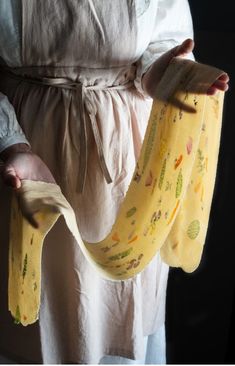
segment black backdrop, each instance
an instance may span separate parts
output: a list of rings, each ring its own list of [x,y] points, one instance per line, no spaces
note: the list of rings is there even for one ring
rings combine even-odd
[[[167,363],[174,364],[235,364],[235,329],[232,324],[235,314],[234,292],[235,286],[235,244],[234,233],[235,229],[234,216],[234,189],[233,170],[235,158],[235,113],[234,109],[235,105],[234,85],[235,75],[235,38],[233,0],[216,1],[210,0],[189,0],[193,18],[196,45],[194,53],[197,61],[216,66],[228,72],[230,76],[230,90],[226,94],[224,109],[222,135],[215,191],[213,199],[208,232],[202,261],[198,269],[193,274],[187,274],[179,269],[170,269],[167,297],[167,313],[166,324],[167,346]]]

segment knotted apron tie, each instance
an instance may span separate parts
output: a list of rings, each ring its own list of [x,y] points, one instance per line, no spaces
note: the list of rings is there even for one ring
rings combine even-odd
[[[4,68],[4,74],[10,75],[12,77],[17,79],[35,84],[49,86],[66,89],[74,90],[75,92],[74,96],[73,96],[75,103],[72,103],[72,118],[75,120],[74,127],[77,131],[73,137],[72,135],[74,147],[79,154],[79,171],[77,181],[77,192],[82,193],[84,189],[87,174],[88,152],[88,144],[86,120],[86,112],[88,114],[97,149],[99,160],[105,179],[108,184],[112,182],[112,179],[108,169],[104,155],[102,141],[96,119],[97,109],[93,99],[93,95],[88,91],[101,90],[124,90],[133,87],[133,81],[130,81],[123,85],[104,87],[98,85],[86,86],[80,82],[76,82],[64,77],[50,77],[32,78],[17,74]],[[79,115],[81,124],[75,122]],[[79,144],[77,144],[77,136],[79,136]]]

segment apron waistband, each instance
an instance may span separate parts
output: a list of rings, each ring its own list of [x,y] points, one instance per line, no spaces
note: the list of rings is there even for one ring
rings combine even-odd
[[[87,173],[88,151],[87,147],[88,145],[85,109],[89,117],[96,145],[100,163],[105,179],[108,184],[112,182],[112,179],[109,172],[104,155],[102,142],[96,119],[97,110],[91,93],[87,93],[87,91],[102,90],[124,90],[133,87],[133,81],[130,81],[123,85],[104,87],[96,85],[92,86],[85,86],[79,82],[75,82],[67,78],[62,77],[50,78],[52,77],[33,78],[17,74],[5,68],[0,68],[0,71],[4,71],[4,75],[8,75],[13,78],[35,84],[60,88],[74,90],[75,92],[74,98],[76,102],[72,104],[72,111],[71,115],[74,120],[74,126],[78,128],[79,126],[78,133],[80,138],[79,141],[80,145],[77,147],[77,136],[72,136],[75,148],[79,154],[79,172],[77,180],[77,187],[76,189],[78,193],[83,193]],[[77,116],[80,116],[81,128],[76,122]]]

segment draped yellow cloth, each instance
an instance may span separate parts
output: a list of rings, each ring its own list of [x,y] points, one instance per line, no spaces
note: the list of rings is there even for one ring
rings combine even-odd
[[[22,186],[17,195],[14,195],[12,203],[9,260],[9,308],[17,323],[27,325],[35,322],[38,318],[40,303],[41,271],[41,255],[45,236],[57,220],[59,216],[63,215],[68,228],[74,236],[85,257],[104,278],[112,280],[124,280],[136,275],[144,269],[159,250],[163,260],[170,266],[180,267],[187,272],[192,272],[199,266],[207,229],[215,180],[220,140],[224,92],[219,92],[214,96],[205,96],[206,90],[223,72],[213,67],[175,57],[168,67],[158,87],[157,96],[154,101],[139,159],[129,188],[121,205],[115,222],[109,235],[103,240],[97,243],[83,242],[78,229],[74,212],[57,185],[30,181],[22,181]],[[38,229],[34,229],[24,217],[34,212],[40,225]]]

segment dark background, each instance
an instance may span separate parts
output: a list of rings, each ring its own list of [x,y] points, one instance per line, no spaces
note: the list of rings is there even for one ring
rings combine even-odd
[[[167,363],[176,364],[235,364],[235,329],[232,323],[235,319],[234,291],[235,287],[235,251],[234,192],[233,168],[234,164],[235,132],[234,128],[235,122],[235,97],[234,93],[235,67],[235,12],[232,8],[235,4],[233,0],[216,1],[210,0],[189,0],[193,19],[195,35],[195,47],[194,54],[197,61],[216,66],[226,71],[230,77],[230,88],[225,97],[222,134],[215,190],[213,199],[208,232],[202,261],[198,269],[193,274],[188,274],[179,269],[170,269],[167,297],[167,317],[166,321],[167,349]]]

